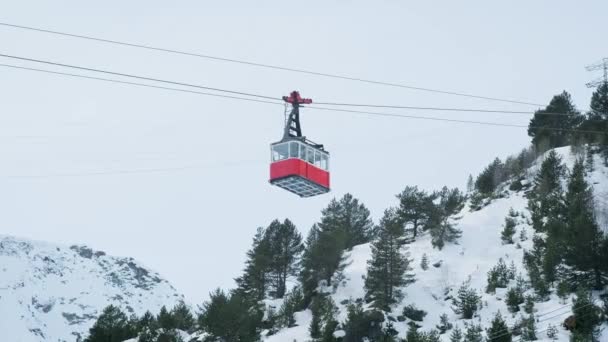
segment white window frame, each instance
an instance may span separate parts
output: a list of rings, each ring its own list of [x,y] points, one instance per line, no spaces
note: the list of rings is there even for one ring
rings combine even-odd
[[[289,159],[299,159],[304,161],[316,167],[326,171],[330,171],[330,157],[328,153],[312,147],[306,144],[299,141],[287,141],[285,142],[277,143],[270,146],[271,156],[271,161],[276,162]],[[285,159],[281,159],[275,160],[274,158],[275,148],[286,144],[287,148],[287,154]],[[298,156],[291,156],[291,144],[293,143],[298,144]],[[312,164],[308,159],[309,151],[312,151]],[[319,156],[319,165],[315,165],[315,160],[317,153]],[[323,167],[323,158],[325,158],[325,167]]]

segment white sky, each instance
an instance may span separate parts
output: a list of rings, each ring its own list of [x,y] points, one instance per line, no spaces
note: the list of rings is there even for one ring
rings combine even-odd
[[[194,303],[200,303],[214,287],[232,287],[232,279],[240,274],[245,254],[256,228],[276,218],[292,218],[304,235],[331,197],[350,192],[362,200],[377,218],[385,208],[396,203],[394,195],[408,184],[430,189],[444,186],[463,186],[469,173],[476,173],[496,156],[505,157],[528,145],[526,130],[426,121],[370,117],[311,110],[303,111],[303,134],[325,145],[332,155],[332,194],[303,200],[268,184],[268,144],[281,138],[283,114],[280,107],[85,80],[0,68],[0,233],[65,243],[83,243],[116,255],[131,256],[162,273]],[[486,1],[427,1],[410,4],[400,1],[239,1],[183,1],[179,2],[153,1],[5,1],[0,2],[0,21],[132,42],[417,86],[543,103],[564,89],[572,93],[578,108],[587,109],[591,91],[583,85],[598,75],[585,72],[584,66],[607,56],[605,21],[608,5],[606,1],[513,1],[501,3]],[[295,89],[316,101],[535,110],[529,107],[357,83],[159,53],[0,27],[1,53],[43,59],[280,97]],[[408,114],[527,124],[529,117],[498,114],[429,113],[401,111]],[[70,174],[192,166],[200,167],[166,172],[84,176],[64,176]],[[44,67],[0,58],[1,63]]]

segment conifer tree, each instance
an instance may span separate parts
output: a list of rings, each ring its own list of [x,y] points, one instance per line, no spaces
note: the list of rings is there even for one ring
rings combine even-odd
[[[258,228],[253,240],[251,249],[247,253],[247,259],[245,265],[245,269],[242,276],[236,279],[238,289],[241,294],[250,298],[255,301],[259,301],[265,298],[269,284],[269,272],[271,260],[269,239],[265,239],[265,230],[262,228]]]
[[[589,143],[586,147],[585,167],[586,172],[589,173],[593,172],[595,169],[594,161],[593,146]]]
[[[523,290],[519,287],[512,287],[507,291],[506,298],[506,303],[509,311],[513,313],[518,312],[520,309],[519,305],[523,304],[525,299],[524,300]]]
[[[347,320],[344,322],[343,327],[345,334],[342,342],[356,342],[368,340],[375,341],[383,335],[381,322],[385,320],[383,314],[377,311],[365,311],[361,303],[351,304],[347,307]]]
[[[450,336],[450,342],[461,342],[463,338],[463,334],[461,329],[459,327],[455,327],[452,332]]]
[[[470,324],[466,325],[466,331],[464,335],[464,342],[483,342],[483,337],[482,332],[483,330],[480,325],[472,323],[473,324]]]
[[[373,234],[373,223],[370,218],[368,209],[350,194],[346,194],[340,201],[333,199],[328,206],[322,210],[322,216],[320,222],[311,229],[307,238],[302,259],[302,268],[300,276],[307,304],[321,281],[330,286],[332,278],[336,272],[340,272],[344,264],[343,252],[358,244],[369,242]]]
[[[488,284],[486,290],[487,293],[494,293],[496,288],[506,288],[510,280],[514,279],[514,276],[507,267],[502,258],[499,258],[499,262],[488,272],[487,279]]]
[[[593,94],[590,105],[592,112],[590,119],[597,118],[601,118],[596,124],[595,129],[605,133],[608,129],[608,83],[605,82],[599,86]],[[608,136],[604,134],[598,137],[594,137],[599,143],[599,148],[605,166],[608,166]]]
[[[555,220],[562,220],[564,212],[563,195],[563,191],[561,185],[561,179],[565,174],[566,170],[559,155],[554,151],[550,151],[541,164],[541,168],[535,177],[533,191],[529,197],[529,206],[532,216],[533,226],[536,231],[542,232],[546,231],[545,223],[547,218]]]
[[[554,341],[557,340],[557,335],[558,331],[556,327],[554,325],[550,324],[549,324],[546,331],[547,335],[547,337]]]
[[[487,166],[478,176],[475,182],[475,190],[484,197],[488,197],[494,192],[496,188],[501,182],[505,180],[503,177],[504,173],[504,165],[499,158],[495,158],[492,163]]]
[[[410,324],[408,330],[406,334],[406,341],[420,342],[424,342],[423,339],[423,335],[418,331],[418,327],[414,324]]]
[[[136,326],[136,330],[141,334],[146,331],[155,331],[158,327],[156,320],[156,317],[149,311],[147,311],[143,314],[141,318],[137,320]],[[140,341],[143,342],[148,342],[146,341]]]
[[[428,262],[429,264],[428,258],[426,253],[424,253],[421,259],[420,267],[424,270],[427,270],[428,268]]]
[[[83,341],[88,342],[122,342],[126,340],[137,336],[136,327],[131,325],[127,317],[118,307],[109,304],[102,312],[93,326],[89,330],[89,336]]]
[[[283,223],[275,220],[271,223],[265,231],[264,239],[268,241],[270,261],[268,267],[268,275],[270,280],[271,292],[274,298],[281,298],[285,295],[286,289],[286,282],[289,277],[297,276],[300,256],[304,248],[301,235],[293,223],[286,218]]]
[[[176,327],[176,323],[173,315],[169,312],[165,306],[162,306],[156,319],[160,328],[167,330],[173,329]]]
[[[533,314],[530,314],[530,316],[522,321],[521,334],[521,340],[524,341],[533,341],[537,340],[537,334],[536,323],[535,318]]]
[[[492,320],[490,328],[488,328],[486,332],[487,334],[487,342],[512,342],[512,336],[507,325],[502,316],[498,311]]]
[[[334,331],[336,327],[335,323],[335,316],[337,313],[337,309],[331,297],[323,295],[318,295],[313,298],[310,308],[312,315],[312,319],[309,328],[309,333],[312,338],[326,340],[325,336],[329,330]]]
[[[301,260],[301,269],[299,277],[300,282],[302,285],[306,305],[310,304],[310,302],[321,278],[321,276],[318,271],[321,267],[321,261],[322,261],[319,249],[318,250],[320,231],[316,224],[311,227],[308,233],[304,246],[304,251]]]
[[[450,323],[448,316],[445,313],[440,316],[440,324],[436,326],[440,334],[443,334],[449,330],[452,329],[453,325],[454,324]]]
[[[602,272],[606,264],[602,250],[605,238],[603,233],[596,223],[593,207],[593,196],[592,191],[585,179],[584,165],[580,161],[574,164],[568,185],[568,190],[566,195],[568,232],[567,237],[568,241],[567,245],[566,260],[567,264],[574,267],[579,271],[585,273],[587,279],[582,279],[583,281],[592,280],[590,285],[599,290],[602,288],[605,282]]]
[[[528,129],[528,135],[532,137],[532,143],[540,152],[553,148],[567,145],[571,141],[572,135],[572,131],[584,120],[573,104],[570,94],[564,91],[560,94],[553,97],[548,106],[543,110],[538,110],[530,121]],[[568,115],[555,115],[556,113],[561,114],[570,114]],[[553,113],[553,115],[547,115],[547,113]]]
[[[428,224],[432,214],[434,205],[433,204],[434,194],[427,194],[424,190],[419,190],[417,186],[408,186],[396,197],[399,199],[400,205],[397,212],[406,227],[406,230],[412,232],[412,237],[415,241],[419,232],[428,229]]]
[[[469,194],[473,192],[474,188],[474,182],[473,177],[470,173],[467,179],[466,188],[467,194]]]
[[[572,304],[572,309],[576,323],[576,327],[574,328],[574,332],[581,340],[592,341],[597,341],[598,333],[599,335],[598,327],[601,322],[601,309],[595,305],[591,294],[583,288],[577,291],[577,295]]]
[[[174,328],[177,329],[188,332],[191,332],[195,325],[195,320],[193,315],[189,307],[182,301],[175,306],[171,311],[171,315],[173,318],[174,324]]]
[[[305,307],[303,292],[299,286],[296,286],[286,295],[282,304],[279,310],[277,322],[280,327],[290,327],[294,326],[295,322],[294,316],[295,312],[303,310]]]
[[[553,283],[556,279],[558,266],[563,263],[564,256],[564,252],[567,248],[567,243],[566,236],[567,226],[563,221],[549,218],[544,226],[547,233],[547,236],[544,242],[544,246],[542,260],[542,269],[546,282]]]
[[[386,210],[378,228],[378,235],[376,239],[372,244],[372,259],[368,261],[367,276],[365,280],[366,297],[373,302],[374,306],[382,310],[390,311],[390,305],[398,302],[402,296],[401,290],[399,288],[413,282],[413,275],[407,272],[411,270],[409,257],[404,250],[403,227],[395,209]]]
[[[516,224],[516,221],[511,217],[506,217],[504,227],[501,233],[501,239],[504,244],[512,244],[514,243],[513,238],[516,232],[515,228]]]
[[[584,131],[585,140],[590,144],[597,144],[597,152],[599,152],[603,160],[604,165],[608,167],[608,135],[600,133],[608,131],[608,83],[602,83],[592,95],[590,106],[591,110],[587,115],[585,122],[580,127],[581,131]],[[591,150],[588,145],[588,155],[592,154]]]
[[[504,165],[499,158],[495,158],[490,165],[488,165],[476,180],[476,188],[479,192],[483,194],[490,195],[494,192],[501,181],[504,169]]]
[[[180,302],[171,310],[170,314],[172,322],[172,327],[167,329],[177,329],[188,332],[192,331],[194,327],[195,322],[194,317],[188,306],[184,302]]]
[[[525,298],[524,311],[529,314],[532,314],[534,311],[534,297],[530,295],[526,295]]]
[[[443,187],[441,191],[437,193],[439,203],[436,205],[431,218],[430,232],[433,246],[442,249],[446,242],[455,242],[461,235],[461,231],[456,228],[456,222],[461,218],[456,216],[462,209],[464,205],[465,197],[457,188],[449,189],[447,187]]]
[[[210,294],[210,299],[203,304],[201,312],[198,319],[199,326],[217,340],[226,341],[253,342],[259,340],[260,330],[263,314],[262,310],[253,304],[250,299],[238,290],[228,294],[219,289]]]
[[[453,301],[455,307],[454,309],[456,313],[461,315],[463,319],[471,319],[478,309],[481,301],[481,296],[479,296],[475,290],[470,287],[470,283],[467,281],[462,284],[458,291],[457,296]]]
[[[322,210],[322,215],[321,222],[318,224],[321,231],[342,231],[343,245],[345,249],[350,249],[356,245],[366,243],[371,240],[373,231],[373,223],[370,217],[370,212],[366,207],[350,194],[346,194],[340,200],[332,199],[328,207]]]

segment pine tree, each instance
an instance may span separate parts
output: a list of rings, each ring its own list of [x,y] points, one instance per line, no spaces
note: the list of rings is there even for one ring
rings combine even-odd
[[[319,224],[320,231],[330,231],[341,230],[343,234],[343,243],[345,249],[350,249],[357,245],[369,242],[371,240],[373,231],[373,223],[370,217],[370,212],[366,207],[350,194],[346,194],[338,201],[333,198],[327,208],[323,209],[321,222]]]
[[[160,328],[167,330],[173,329],[176,327],[175,320],[173,316],[167,309],[165,306],[162,306],[156,319]]]
[[[251,249],[247,253],[247,260],[245,264],[245,269],[242,276],[236,279],[239,292],[255,301],[259,301],[265,298],[269,284],[269,272],[271,261],[269,240],[264,238],[266,231],[262,228],[258,228],[253,240]]]
[[[473,176],[470,174],[467,179],[466,188],[467,190],[467,194],[469,194],[473,192],[474,188],[474,183]]]
[[[569,265],[586,274],[586,278],[590,280],[595,289],[602,289],[605,282],[602,272],[606,265],[602,250],[605,238],[602,231],[598,226],[595,219],[593,208],[593,196],[592,191],[584,178],[585,174],[583,165],[580,161],[574,164],[568,184],[568,190],[566,195],[568,232],[566,233],[568,241],[566,255],[566,263]]]
[[[593,146],[589,143],[586,147],[585,167],[586,172],[589,173],[593,172],[595,169],[594,163],[594,159]]]
[[[461,315],[463,319],[471,319],[478,309],[481,301],[481,296],[479,296],[475,290],[471,288],[469,282],[464,282],[458,290],[457,297],[452,301],[455,306],[455,312]]]
[[[331,297],[323,295],[318,295],[313,298],[310,308],[312,315],[312,319],[309,328],[310,336],[314,339],[328,340],[329,330],[333,334],[337,326],[336,324],[335,317],[337,313],[337,309]]]
[[[494,293],[496,288],[506,288],[509,282],[514,276],[512,277],[511,273],[504,262],[503,258],[499,258],[499,262],[488,272],[487,279],[488,284],[486,290],[487,293]]]
[[[469,324],[467,325],[466,326],[466,331],[464,335],[464,342],[483,342],[483,338],[482,333],[483,330],[480,325],[474,324]]]
[[[277,324],[281,327],[290,327],[294,326],[295,322],[294,313],[303,310],[305,307],[303,292],[299,286],[296,286],[286,295],[277,315]]]
[[[440,316],[440,324],[435,327],[439,330],[440,335],[445,333],[449,330],[452,329],[453,325],[452,322],[451,324],[448,317],[445,313]]]
[[[527,232],[525,228],[522,228],[520,232],[519,238],[522,242],[527,240]]]
[[[427,270],[428,268],[428,262],[429,264],[428,258],[426,253],[424,253],[421,259],[420,267],[424,270]]]
[[[583,131],[587,131],[584,134],[587,142],[591,144],[593,143],[597,144],[597,149],[603,159],[604,165],[608,166],[608,137],[606,134],[590,132],[605,132],[608,128],[608,83],[602,83],[592,95],[590,106],[591,110],[588,114],[586,121],[582,124],[580,128]]]
[[[343,324],[345,335],[342,342],[356,342],[368,340],[374,341],[383,335],[381,322],[384,320],[384,315],[377,311],[365,311],[361,303],[355,304],[357,305],[351,304],[347,307],[347,320]]]
[[[574,331],[578,336],[583,338],[588,341],[597,341],[597,337],[599,333],[598,328],[599,324],[601,324],[601,309],[595,305],[591,294],[583,288],[578,291],[575,299],[573,300],[572,309],[576,323]]]
[[[265,231],[264,238],[268,242],[271,259],[269,263],[268,272],[272,289],[270,294],[275,298],[281,298],[285,295],[286,289],[286,281],[291,276],[296,276],[298,272],[299,258],[304,248],[301,235],[293,223],[286,218],[283,223],[275,220],[271,223]]]
[[[177,329],[188,332],[192,331],[195,325],[195,320],[193,315],[189,307],[182,301],[173,308],[171,312],[171,316],[173,316],[174,324],[174,328]]]
[[[498,311],[491,322],[491,327],[487,329],[486,334],[487,332],[487,342],[512,342],[512,336],[507,325],[502,316]]]
[[[562,280],[557,284],[556,293],[559,298],[563,301],[565,301],[571,291],[570,285],[569,285],[568,281],[564,280]]]
[[[524,299],[523,290],[519,287],[512,287],[507,291],[506,298],[506,304],[507,306],[509,311],[513,313],[520,311],[520,309],[519,305],[520,305],[524,303]]]
[[[310,302],[318,286],[321,279],[321,276],[318,271],[321,267],[321,254],[318,247],[319,245],[318,240],[319,242],[320,230],[316,224],[311,227],[308,233],[304,246],[304,251],[301,260],[301,269],[299,277],[299,280],[302,285],[306,305],[310,304]]]
[[[411,342],[409,341],[416,342],[424,342],[423,339],[423,335],[418,331],[418,327],[414,324],[410,324],[408,330],[406,334],[406,341]]]
[[[198,319],[199,326],[216,339],[226,341],[253,342],[259,340],[259,328],[262,324],[263,313],[264,312],[239,291],[234,291],[228,295],[219,289],[210,294],[210,300],[204,303]]]
[[[529,314],[532,314],[534,311],[534,297],[530,295],[526,295],[525,298],[524,311]]]
[[[136,327],[137,332],[141,332],[147,329],[149,329],[153,330],[157,329],[156,318],[150,311],[147,311],[143,314],[141,318],[137,320]]]
[[[167,330],[169,331],[164,331],[160,332],[155,342],[185,342],[183,339],[176,330]]]
[[[373,223],[370,218],[369,210],[351,195],[347,194],[339,201],[333,199],[328,206],[322,212],[321,221],[312,228],[307,238],[302,259],[302,269],[300,275],[300,280],[303,285],[306,302],[309,303],[320,282],[324,281],[328,286],[336,272],[340,272],[344,262],[343,252],[358,244],[367,243],[373,235]]]
[[[511,217],[506,217],[504,227],[501,233],[501,239],[504,244],[512,244],[514,243],[513,238],[516,232],[515,228],[516,224],[516,221]]]
[[[456,228],[456,222],[461,218],[456,216],[463,208],[465,201],[465,197],[457,188],[453,189],[448,189],[447,187],[443,187],[441,191],[437,193],[439,203],[436,205],[431,218],[430,232],[433,246],[442,249],[446,242],[455,242],[461,235],[461,231]]]
[[[91,329],[89,329],[89,336],[83,341],[88,342],[122,342],[126,340],[137,336],[136,328],[130,324],[127,317],[117,306],[109,305],[104,309]]]
[[[463,338],[462,330],[458,327],[455,327],[450,336],[450,341],[453,342],[461,342]]]
[[[521,334],[521,340],[524,341],[533,341],[537,340],[537,336],[536,323],[535,318],[533,314],[530,314],[530,316],[522,321]]]
[[[390,311],[390,305],[396,303],[401,299],[402,295],[400,288],[414,282],[413,275],[407,272],[411,269],[408,254],[403,251],[404,246],[403,235],[403,226],[395,210],[390,209],[385,211],[384,215],[379,226],[377,239],[372,244],[372,259],[368,261],[367,276],[365,281],[366,297],[373,302],[375,307],[383,310]]]
[[[324,310],[323,305],[323,300],[324,300],[322,296],[315,296],[312,301],[310,308],[311,309],[312,317],[311,322],[309,326],[309,333],[311,338],[315,339],[319,339],[322,334],[322,322]]]
[[[162,328],[167,329],[177,329],[185,331],[191,331],[194,327],[195,322],[194,317],[188,306],[183,302],[179,302],[168,314],[166,308],[164,311],[164,316],[161,321],[160,314],[158,321]],[[160,312],[163,312],[162,308]]]
[[[553,97],[548,106],[543,110],[538,110],[530,121],[528,129],[528,135],[532,137],[532,143],[540,152],[553,148],[567,145],[572,139],[572,129],[576,128],[584,119],[577,110],[572,102],[571,95],[564,91],[560,94]],[[546,113],[551,113],[570,114],[568,115],[546,115]]]
[[[408,232],[412,231],[412,237],[415,241],[419,232],[428,229],[428,225],[432,214],[434,205],[433,204],[434,194],[427,194],[424,190],[419,190],[417,186],[407,186],[401,193],[397,195],[400,205],[397,212]]]
[[[549,324],[546,331],[547,335],[547,337],[554,341],[557,340],[557,335],[558,331],[556,327],[554,325],[550,324]]]
[[[499,158],[495,158],[493,162],[486,167],[478,176],[475,182],[475,190],[483,197],[487,197],[492,195],[498,185],[504,180],[503,176],[504,172],[504,165]]]
[[[542,258],[542,271],[547,282],[552,283],[556,280],[558,266],[563,263],[564,256],[564,252],[567,248],[566,234],[567,230],[567,225],[560,220],[549,218],[544,226],[547,232],[547,236],[544,242],[544,248]]]
[[[554,151],[550,151],[546,156],[541,165],[541,168],[535,177],[533,190],[529,197],[529,201],[528,205],[532,215],[533,228],[540,233],[546,231],[545,225],[547,217],[556,220],[562,220],[564,212],[563,195],[563,191],[561,185],[561,179],[565,174],[566,170],[559,155]]]

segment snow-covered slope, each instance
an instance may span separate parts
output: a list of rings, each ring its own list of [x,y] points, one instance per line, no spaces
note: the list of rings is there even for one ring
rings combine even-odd
[[[406,247],[409,251],[416,278],[416,282],[404,288],[405,297],[399,305],[392,309],[393,317],[400,315],[404,305],[413,304],[428,313],[423,322],[419,322],[422,330],[427,331],[436,327],[442,314],[446,314],[454,325],[464,329],[465,320],[461,320],[452,308],[452,302],[445,299],[450,295],[454,295],[460,285],[467,280],[482,296],[483,307],[473,322],[481,324],[484,328],[489,327],[491,319],[498,310],[511,326],[520,316],[512,314],[508,311],[505,302],[505,289],[497,289],[496,294],[487,294],[485,290],[487,283],[487,273],[502,258],[508,267],[513,262],[518,272],[527,278],[522,262],[524,249],[532,248],[533,228],[528,224],[530,215],[527,209],[527,200],[522,192],[513,192],[506,190],[506,197],[495,200],[477,212],[470,212],[468,206],[462,211],[459,226],[463,233],[458,244],[448,244],[441,251],[432,247],[429,236],[424,236]],[[344,272],[345,281],[340,284],[331,296],[339,308],[338,322],[346,321],[346,301],[364,297],[364,277],[366,273],[367,262],[371,257],[371,249],[369,244],[355,246],[348,254],[347,265]],[[549,300],[535,305],[539,341],[547,340],[546,329],[550,324],[558,328],[558,341],[568,341],[569,333],[560,325],[571,313],[571,300],[562,301],[554,293]],[[265,338],[268,342],[291,341],[309,341],[308,329],[312,316],[308,310],[295,315],[298,326],[280,331],[276,334]],[[608,172],[597,157],[595,171],[587,176],[589,181],[593,186],[598,209],[607,207],[604,203],[608,203]],[[500,238],[505,219],[511,208],[517,213],[517,231],[514,244],[503,245]],[[570,148],[561,148],[556,150],[562,157],[564,163],[570,170],[576,159],[570,152]],[[400,337],[405,337],[408,327],[407,322],[395,321],[394,326]],[[429,259],[429,267],[426,271],[421,269],[420,264],[421,256],[426,253]],[[528,181],[532,179],[542,159],[540,157],[536,164],[529,170]],[[606,326],[601,341],[608,341],[608,326]],[[449,341],[449,333],[442,335],[442,341]],[[527,238],[521,240],[520,233],[523,229]],[[598,218],[606,220],[606,216]]]
[[[113,304],[119,306],[127,313],[143,314],[147,310],[156,312],[164,305],[171,307],[184,298],[170,284],[156,273],[142,266],[132,259],[108,256],[103,252],[93,250],[84,246],[65,246],[33,241],[0,235],[0,330],[3,341],[20,342],[59,341],[75,341],[80,337],[85,337],[96,318],[106,305]]]

